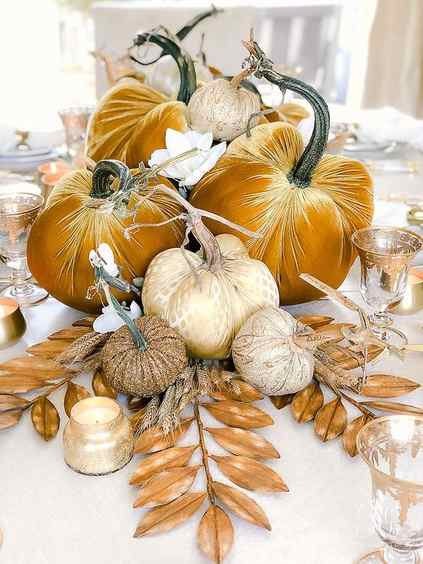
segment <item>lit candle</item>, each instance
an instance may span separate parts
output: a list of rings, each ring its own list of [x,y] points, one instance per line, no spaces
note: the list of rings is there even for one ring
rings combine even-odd
[[[38,166],[38,171],[40,175],[49,174],[57,174],[61,172],[64,174],[71,169],[70,165],[67,162],[60,160],[55,161],[44,163]]]
[[[23,335],[26,329],[26,323],[17,302],[9,298],[0,298],[0,349],[9,346]]]
[[[114,399],[103,397],[91,397],[80,401],[72,408],[69,422],[65,429],[63,438],[65,462],[73,469],[83,474],[100,475],[111,473],[125,466],[132,458],[134,442],[132,430],[128,419],[123,413],[121,406]]]

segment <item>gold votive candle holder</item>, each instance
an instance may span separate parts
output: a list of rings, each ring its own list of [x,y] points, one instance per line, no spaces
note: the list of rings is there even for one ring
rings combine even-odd
[[[104,475],[117,471],[126,465],[132,458],[134,446],[133,432],[129,422],[118,402],[110,398],[104,397],[90,397],[80,401],[72,408],[70,418],[63,435],[65,462],[74,470],[85,475]]]
[[[17,302],[10,298],[0,297],[0,349],[10,346],[24,334],[26,329],[26,322]]]

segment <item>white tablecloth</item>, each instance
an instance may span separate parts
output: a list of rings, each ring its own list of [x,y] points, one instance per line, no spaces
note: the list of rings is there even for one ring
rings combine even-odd
[[[118,473],[103,477],[86,477],[73,472],[64,463],[61,437],[66,419],[62,406],[63,392],[58,392],[52,398],[63,416],[59,436],[49,443],[44,443],[33,430],[27,414],[18,426],[0,433],[0,527],[4,533],[4,543],[0,551],[0,564],[159,564],[176,561],[185,564],[206,563],[196,545],[196,532],[201,511],[183,525],[164,535],[133,539],[132,535],[143,511],[131,509],[136,491],[127,483],[140,458],[136,457],[129,465]],[[293,421],[289,408],[277,412],[266,398],[261,405],[274,417],[275,425],[259,431],[279,449],[282,457],[269,465],[281,474],[291,492],[277,495],[250,494],[263,506],[274,528],[270,534],[233,516],[236,542],[226,562],[230,564],[352,564],[360,555],[380,544],[373,530],[370,519],[370,481],[367,469],[359,459],[349,459],[338,439],[323,445],[315,436],[311,424],[300,425]],[[28,325],[27,333],[17,345],[0,353],[1,361],[18,355],[29,345],[40,341],[53,331],[65,327],[82,315],[50,298],[46,303],[25,312]],[[403,363],[395,358],[384,358],[374,369],[408,377],[423,383],[421,355],[411,352]],[[405,191],[416,196],[422,189],[422,176],[391,175],[375,177],[376,192]],[[290,308],[292,313],[313,312],[332,315],[339,319],[356,321],[353,315],[324,300]],[[378,202],[377,222],[404,225],[406,209],[404,205]],[[411,342],[423,342],[422,315],[398,319],[397,326],[406,332]],[[352,295],[358,300],[356,264],[344,287],[357,293]],[[423,405],[423,391],[415,391],[406,398],[406,402]],[[198,441],[193,427],[182,444],[193,444]],[[219,480],[226,481],[212,461],[212,474]],[[200,471],[194,489],[200,489],[205,485]],[[203,414],[207,424],[219,426],[217,422]],[[210,450],[217,453],[221,450],[210,440]],[[90,386],[88,378],[80,377],[80,383]]]

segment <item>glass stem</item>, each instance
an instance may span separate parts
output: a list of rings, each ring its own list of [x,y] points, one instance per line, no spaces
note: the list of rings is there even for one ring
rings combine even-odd
[[[416,564],[416,557],[415,552],[411,551],[406,551],[406,552],[398,550],[390,546],[386,546],[384,549],[384,558],[387,564]]]
[[[19,297],[20,296],[24,296],[30,294],[32,290],[31,285],[28,281],[31,277],[31,275],[28,269],[27,264],[26,257],[15,260],[12,269],[12,277],[14,289],[14,294]]]

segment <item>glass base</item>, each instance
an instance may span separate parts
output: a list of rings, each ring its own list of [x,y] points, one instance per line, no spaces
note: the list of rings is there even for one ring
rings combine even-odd
[[[38,304],[46,299],[49,295],[47,291],[35,284],[27,283],[22,288],[18,288],[14,286],[10,286],[1,292],[1,296],[10,298],[14,300],[18,303],[21,308],[29,307]]]
[[[377,550],[367,554],[355,563],[358,564],[423,564],[423,561],[419,554],[415,552],[407,554],[399,555],[397,552],[393,559],[387,555],[387,559],[385,559],[385,550],[381,548]]]

